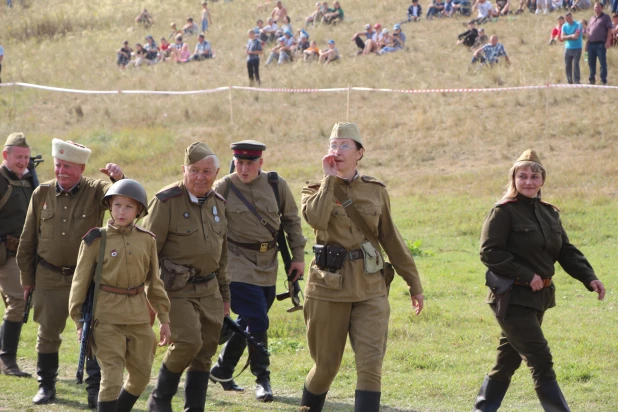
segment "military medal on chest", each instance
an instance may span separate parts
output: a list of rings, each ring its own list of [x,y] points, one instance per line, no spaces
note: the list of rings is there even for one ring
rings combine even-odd
[[[189,218],[189,213],[185,212],[183,215],[184,218],[187,219]]]
[[[214,216],[214,221],[217,223],[221,222],[220,221],[220,219],[218,215],[218,211],[216,206],[215,204],[212,208],[212,212]]]
[[[116,257],[117,256],[117,252],[115,249],[111,251],[111,255],[112,257]]]

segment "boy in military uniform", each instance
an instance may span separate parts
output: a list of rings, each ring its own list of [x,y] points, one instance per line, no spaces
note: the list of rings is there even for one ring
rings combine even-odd
[[[102,378],[98,401],[98,411],[130,411],[149,381],[156,347],[154,333],[150,325],[149,303],[157,313],[160,323],[160,346],[168,344],[170,339],[169,314],[169,300],[160,279],[155,237],[152,233],[134,224],[135,220],[146,213],[147,196],[142,186],[134,180],[124,179],[113,185],[102,200],[103,204],[111,210],[111,217],[106,228],[93,228],[84,237],[80,249],[69,301],[70,316],[76,322],[79,339],[83,333],[82,306],[93,278],[93,267],[97,266],[102,232],[106,231],[106,237],[100,282],[95,288],[95,302],[93,324],[92,348],[101,367]],[[125,364],[128,372],[128,377],[123,388],[122,381]]]
[[[148,213],[143,226],[155,234],[162,275],[171,304],[170,319],[172,342],[165,355],[155,387],[148,401],[148,410],[171,412],[171,401],[176,392],[182,372],[187,369],[185,384],[185,411],[204,411],[207,388],[212,356],[216,353],[224,315],[229,314],[230,296],[227,268],[227,256],[225,200],[211,188],[219,171],[219,160],[206,144],[196,142],[186,148],[183,168],[183,180],[170,185],[156,194],[149,204]]]
[[[25,301],[20,283],[19,271],[15,257],[20,236],[23,228],[27,210],[34,187],[32,175],[28,169],[30,154],[30,148],[23,133],[12,133],[6,140],[3,151],[3,161],[0,170],[0,293],[6,309],[0,331],[0,372],[6,375],[22,377],[31,377],[30,373],[22,372],[16,362],[17,350],[21,332]]]
[[[17,252],[17,261],[20,271],[21,282],[25,295],[33,291],[34,310],[33,319],[39,324],[36,349],[38,354],[37,367],[39,390],[33,398],[33,404],[45,404],[55,399],[56,393],[55,383],[58,369],[61,334],[66,326],[70,288],[82,237],[93,227],[101,227],[103,220],[104,208],[101,204],[101,200],[112,183],[82,176],[91,153],[90,149],[74,142],[52,139],[55,179],[42,184],[33,192]],[[88,400],[88,405],[95,408],[99,388],[100,370],[96,360],[90,360],[86,363]],[[104,168],[98,170],[110,177],[113,182],[124,177],[120,167],[109,162]]]
[[[268,312],[275,298],[278,263],[276,238],[278,231],[284,230],[293,256],[288,275],[296,271],[295,281],[304,273],[304,247],[307,239],[302,235],[301,223],[296,202],[287,183],[280,176],[276,184],[268,179],[271,174],[262,171],[263,160],[262,153],[267,146],[251,139],[231,144],[234,156],[235,173],[227,176],[215,183],[214,189],[226,198],[226,215],[228,222],[228,269],[231,279],[232,310],[239,315],[238,322],[244,327],[248,326],[249,332],[259,342],[267,346],[267,332],[269,325]],[[236,365],[246,346],[245,338],[235,333],[227,343],[220,355],[217,364],[211,369],[211,378],[220,381],[224,390],[243,391],[231,379]],[[256,377],[256,400],[268,402],[274,400],[270,383],[269,358],[258,351],[253,351],[250,356],[251,370]]]

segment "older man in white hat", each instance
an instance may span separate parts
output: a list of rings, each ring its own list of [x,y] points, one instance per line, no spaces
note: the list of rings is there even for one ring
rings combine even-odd
[[[113,182],[124,177],[119,165],[109,163],[99,171],[109,176],[112,183],[82,176],[91,152],[89,148],[73,142],[53,138],[52,145],[55,179],[40,185],[33,193],[17,252],[17,260],[25,296],[34,290],[34,321],[39,324],[36,349],[38,354],[37,367],[39,390],[33,399],[33,404],[45,404],[56,398],[55,384],[58,368],[58,354],[61,343],[61,335],[66,325],[70,288],[82,237],[92,228],[102,226],[104,211],[100,201]],[[88,376],[88,406],[96,406],[100,376],[100,371],[95,360],[86,365]]]

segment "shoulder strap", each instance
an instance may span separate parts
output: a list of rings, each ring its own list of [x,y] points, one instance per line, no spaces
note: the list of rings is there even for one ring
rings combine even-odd
[[[92,326],[94,326],[95,320],[95,314],[99,288],[102,274],[103,263],[105,255],[106,237],[106,228],[100,228],[101,235],[100,242],[99,250],[98,259],[94,275],[94,291],[92,311]]]
[[[279,178],[277,172],[268,172],[268,181],[272,188],[274,192],[275,197],[278,207],[279,213],[281,216],[281,201],[280,197],[278,183],[279,185]]]
[[[226,176],[224,179],[227,184],[227,185],[224,191],[223,196],[226,200],[228,198],[230,189],[232,184],[231,180],[229,176]]]
[[[7,191],[0,199],[0,209],[4,208],[3,207],[7,202],[12,192],[12,186],[10,177],[6,173],[4,167],[0,166],[0,175],[4,177],[7,181],[8,185]]]
[[[230,181],[228,181],[230,188],[234,193],[248,208],[257,218],[263,226],[265,226],[272,234],[273,238],[277,237],[278,230],[277,230],[271,225],[260,215],[252,204],[245,198],[237,187]]]
[[[367,225],[365,221],[360,215],[358,211],[355,207],[349,207],[354,205],[353,204],[352,200],[347,197],[340,185],[335,184],[334,195],[344,208],[348,216],[361,232],[372,244],[374,248],[379,251],[381,250],[380,244],[377,238],[373,234]]]

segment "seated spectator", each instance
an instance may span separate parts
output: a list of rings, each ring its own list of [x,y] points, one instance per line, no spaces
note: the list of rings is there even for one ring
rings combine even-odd
[[[282,27],[281,26],[281,30],[285,32],[287,30],[291,32],[293,32],[293,30],[290,17],[287,14],[283,19],[284,23]]]
[[[588,9],[591,7],[591,1],[589,0],[572,0],[572,5],[570,9],[571,12],[583,10]]]
[[[196,45],[194,53],[191,57],[192,60],[200,61],[202,60],[209,59],[213,57],[213,53],[211,44],[205,40],[204,34],[199,34],[198,41]]]
[[[447,17],[452,17],[453,14],[455,10],[454,8],[454,4],[452,0],[446,0],[444,3],[444,9],[442,12],[442,16]]]
[[[277,1],[275,8],[271,11],[271,16],[276,23],[280,24],[284,24],[284,19],[287,15],[287,9],[283,6],[281,1]]]
[[[290,58],[291,54],[289,47],[286,52],[286,38],[283,36],[278,39],[278,44],[272,48],[269,56],[266,63],[267,66],[275,60],[277,60],[279,65],[283,64],[285,62],[290,60]]]
[[[149,65],[153,63],[152,61],[147,58],[147,52],[143,47],[141,44],[137,43],[135,46],[135,50],[134,55],[135,59],[134,63],[135,67],[138,67],[144,64]]]
[[[176,62],[180,60],[180,55],[184,45],[182,35],[178,34],[175,39],[175,43],[171,45],[170,46],[168,50],[169,50],[169,55],[171,60]]]
[[[402,32],[400,24],[395,24],[393,28],[393,33],[390,37],[390,44],[386,45],[380,50],[378,54],[383,54],[402,50],[405,46],[406,37],[404,33]]]
[[[474,3],[473,9],[476,8],[478,12],[477,18],[473,20],[477,23],[481,24],[487,21],[493,17],[497,17],[500,15],[493,10],[493,6],[489,0],[476,0],[475,5]]]
[[[362,54],[365,55],[372,53],[377,53],[380,49],[379,44],[382,40],[384,34],[380,24],[376,23],[374,26],[375,33],[371,39],[367,39],[364,50],[363,50]]]
[[[497,15],[506,15],[509,13],[510,9],[510,0],[496,0],[496,5],[494,11]]]
[[[551,45],[556,43],[559,39],[562,29],[563,24],[564,26],[565,20],[564,16],[559,16],[557,19],[558,23],[557,26],[552,29],[551,35],[548,44]]]
[[[328,42],[328,49],[321,50],[319,54],[319,63],[324,62],[324,66],[328,65],[329,63],[337,60],[340,58],[339,53],[335,45],[335,41],[331,39]]]
[[[159,58],[161,61],[165,61],[169,56],[170,54],[170,50],[169,50],[171,46],[170,44],[165,37],[161,37],[160,39],[159,54]]]
[[[359,49],[357,53],[358,55],[362,54],[366,46],[365,42],[361,37],[365,37],[367,41],[372,39],[376,34],[371,24],[365,24],[365,31],[355,33],[351,40],[355,42],[358,48]]]
[[[135,22],[138,24],[142,24],[145,28],[149,28],[153,23],[154,25],[154,19],[151,14],[150,14],[146,8],[144,8],[142,12],[135,18]]]
[[[293,47],[293,54],[296,55],[302,55],[306,49],[310,48],[310,44],[308,36],[303,33],[296,39],[296,43]]]
[[[376,54],[377,53],[378,55],[382,49],[382,48],[393,45],[394,43],[392,39],[392,35],[391,35],[389,30],[385,28],[380,32],[381,36],[378,37]]]
[[[310,44],[309,48],[303,51],[303,61],[307,62],[308,61],[315,60],[319,59],[320,51],[315,41],[311,41]]]
[[[535,14],[541,14],[541,12],[544,14],[548,14],[551,9],[551,0],[537,0],[536,3],[536,9]]]
[[[502,44],[498,42],[498,38],[495,34],[490,37],[490,43],[483,46],[474,52],[473,58],[471,63],[473,64],[479,60],[482,64],[487,64],[492,65],[498,63],[499,57],[503,56],[508,64],[510,64],[510,60]]]
[[[168,39],[176,38],[177,35],[181,35],[182,33],[183,32],[177,29],[176,23],[173,22],[169,24],[172,30],[169,36],[168,35]]]
[[[184,25],[182,29],[183,35],[197,35],[199,32],[199,26],[194,22],[192,17],[188,17],[187,20],[186,24]]]
[[[407,14],[407,18],[408,22],[410,22],[415,21],[413,22],[419,21],[422,15],[422,8],[420,4],[419,5],[418,0],[412,0],[412,4],[409,6]]]
[[[273,42],[275,38],[276,33],[279,28],[272,17],[268,18],[268,25],[263,27],[261,31],[261,40],[265,42]]]
[[[152,61],[156,63],[158,56],[158,48],[155,42],[153,36],[149,35],[145,38],[146,42],[144,48],[147,52],[147,58]]]
[[[339,1],[335,1],[333,5],[333,9],[327,13],[325,13],[321,21],[326,24],[331,24],[335,25],[339,22],[344,20],[344,12],[340,5]]]
[[[469,48],[473,46],[475,42],[479,35],[477,30],[475,26],[475,22],[471,20],[468,24],[468,30],[458,35],[458,39],[456,43],[458,45],[462,44]]]
[[[306,18],[305,22],[305,26],[306,28],[309,24],[313,24],[316,22],[321,21],[322,16],[321,13],[321,3],[316,1],[315,5],[316,9]]]
[[[431,20],[434,16],[440,17],[441,16],[443,11],[444,11],[444,4],[442,0],[433,0],[433,3],[428,6],[428,10],[426,16],[427,20]]]
[[[190,61],[191,59],[191,53],[189,49],[188,43],[184,43],[180,51],[179,57],[176,60],[177,63],[185,63]]]
[[[131,60],[131,56],[132,50],[129,46],[129,42],[125,40],[122,47],[121,48],[117,50],[117,64],[121,69],[125,69],[125,68]]]
[[[453,7],[454,13],[459,13],[463,16],[469,16],[471,15],[472,5],[469,0],[453,0]]]
[[[484,28],[479,28],[478,31],[478,36],[471,48],[472,52],[479,48],[483,46],[489,42],[489,39],[485,33],[485,32]]]

